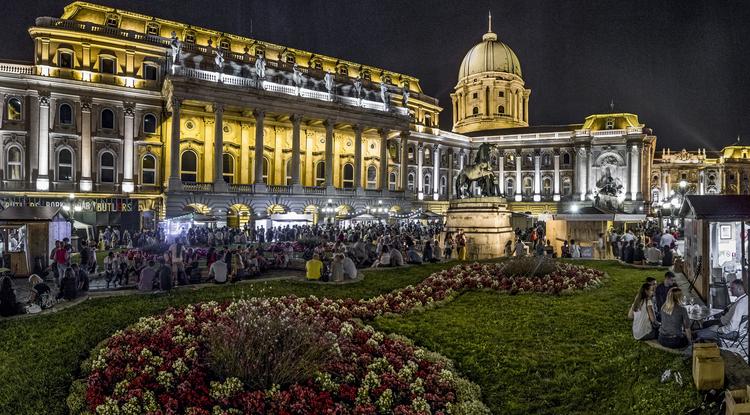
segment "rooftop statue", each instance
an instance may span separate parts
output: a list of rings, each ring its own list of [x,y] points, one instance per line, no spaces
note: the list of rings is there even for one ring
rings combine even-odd
[[[259,81],[261,81],[265,79],[265,74],[266,64],[265,60],[263,56],[259,54],[256,58],[255,63],[255,71]]]
[[[356,95],[356,98],[361,101],[362,81],[361,77],[359,75],[353,82],[354,87]]]
[[[324,77],[325,86],[328,93],[331,94],[333,93],[334,83],[334,79],[333,75],[329,72],[326,72],[325,76]]]
[[[380,90],[381,98],[383,102],[386,109],[389,108],[389,94],[387,86],[384,82],[380,82]]]
[[[301,85],[302,87],[302,73],[300,69],[299,68],[298,64],[295,63],[293,66],[293,80],[294,84],[297,89],[297,93],[299,96]]]
[[[177,38],[175,30],[171,32],[171,37],[170,46],[172,50],[172,61],[175,65],[178,61],[182,46],[182,44],[178,38]]]
[[[407,106],[410,94],[410,92],[409,90],[405,85],[402,89],[402,106],[406,108]]]
[[[225,59],[221,50],[222,49],[215,49],[214,52],[215,56],[214,60],[216,67],[219,72],[223,72]]]

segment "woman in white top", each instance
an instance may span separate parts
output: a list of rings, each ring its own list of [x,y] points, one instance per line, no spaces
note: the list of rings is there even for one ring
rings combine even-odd
[[[633,335],[636,340],[652,340],[658,338],[658,331],[654,327],[656,320],[652,299],[654,295],[654,285],[645,282],[641,287],[639,293],[636,297],[629,311],[629,317],[633,319],[632,331]]]
[[[571,240],[571,245],[570,249],[571,257],[574,258],[579,258],[581,257],[580,246],[574,241],[576,240]]]

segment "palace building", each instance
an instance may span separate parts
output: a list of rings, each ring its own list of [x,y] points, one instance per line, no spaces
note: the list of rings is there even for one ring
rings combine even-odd
[[[511,210],[534,215],[554,214],[572,203],[643,215],[664,182],[658,178],[681,169],[664,160],[655,160],[656,138],[634,113],[591,114],[578,124],[534,127],[529,117],[531,90],[525,84],[518,56],[489,29],[460,64],[452,98],[453,132],[443,131],[437,126],[442,106],[423,91],[417,78],[374,66],[227,33],[84,2],[72,2],[59,18],[41,17],[28,30],[35,47],[32,64],[0,63],[0,136],[0,202],[5,206],[50,205],[72,209],[77,219],[90,224],[152,227],[155,221],[191,210],[212,215],[234,227],[270,214],[310,214],[315,220],[345,217],[364,212],[385,217],[422,209],[443,212],[455,194],[454,179],[482,143],[496,143],[501,153],[491,161],[500,193],[508,199]],[[731,161],[722,169],[704,161],[705,191],[731,188],[741,176]]]

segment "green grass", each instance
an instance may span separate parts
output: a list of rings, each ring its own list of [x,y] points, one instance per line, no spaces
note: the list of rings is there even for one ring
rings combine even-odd
[[[462,373],[483,387],[483,398],[496,414],[513,413],[672,413],[696,403],[697,395],[691,390],[689,372],[680,360],[632,340],[625,310],[647,272],[601,264],[611,276],[604,287],[573,296],[553,297],[542,295],[511,296],[487,292],[468,293],[439,308],[406,316],[379,320],[376,325],[382,329],[406,335],[420,344],[453,358]],[[369,298],[419,281],[446,264],[369,273],[362,283],[338,286],[282,281],[186,289],[159,295],[133,295],[94,299],[53,314],[0,322],[0,414],[67,414],[65,403],[71,382],[80,375],[79,365],[97,343],[143,316],[155,314],[169,307],[202,301],[231,299],[242,296],[314,295],[335,298]],[[687,384],[684,388],[657,383],[660,372],[667,367],[681,368]]]
[[[596,267],[604,270],[611,276],[602,287],[579,294],[556,297],[540,294],[509,296],[486,291],[465,293],[449,304],[426,312],[379,319],[375,325],[378,329],[407,336],[422,346],[445,355],[455,361],[459,371],[482,387],[484,401],[495,414],[680,414],[699,403],[699,397],[692,384],[690,368],[681,358],[633,340],[630,321],[626,317],[626,310],[646,276],[659,276],[653,272],[629,269],[610,263],[597,263]],[[681,370],[685,384],[681,387],[672,382],[661,385],[660,374],[668,368]]]

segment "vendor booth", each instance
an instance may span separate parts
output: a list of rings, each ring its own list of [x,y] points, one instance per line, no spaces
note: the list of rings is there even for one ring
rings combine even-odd
[[[359,213],[361,214],[354,215],[341,220],[339,223],[340,226],[347,228],[357,225],[368,225],[381,223],[383,221],[381,219],[371,214],[367,213]]]
[[[166,219],[158,224],[171,242],[176,237],[182,234],[186,234],[189,229],[193,227],[202,227],[215,228],[217,225],[217,220],[214,216],[206,215],[196,212],[190,213]]]
[[[746,222],[750,221],[750,196],[732,195],[688,195],[681,208],[680,215],[684,218],[685,228],[685,275],[692,283],[696,292],[710,308],[717,309],[726,307],[731,302],[729,286],[733,279],[743,279],[742,264],[747,256],[747,244],[743,237],[747,229]]]
[[[48,258],[56,242],[71,237],[71,223],[60,213],[60,208],[50,207],[9,207],[0,212],[0,247],[6,267],[17,276],[26,276],[33,272],[35,263],[44,268],[49,262]]]
[[[595,245],[599,238],[599,234],[607,235],[609,229],[616,228],[622,231],[627,229],[629,225],[636,225],[645,220],[645,214],[630,214],[611,212],[592,206],[576,207],[572,205],[564,211],[552,216],[552,220],[546,221],[546,238],[550,241],[556,252],[560,252],[564,241],[575,240],[581,247],[581,258],[594,258]]]

